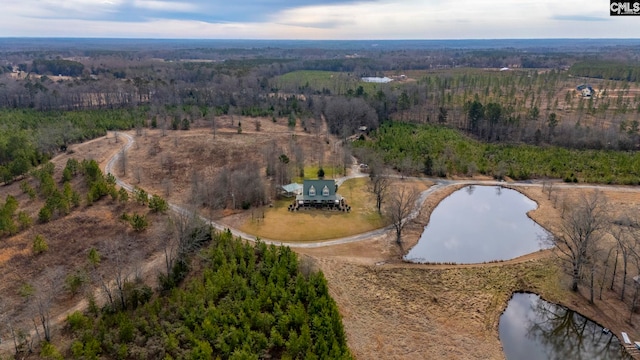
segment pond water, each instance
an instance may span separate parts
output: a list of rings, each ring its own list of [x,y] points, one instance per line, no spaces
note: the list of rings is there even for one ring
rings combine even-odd
[[[543,300],[536,294],[515,293],[510,301],[506,309],[500,318],[499,327],[500,338],[506,359],[530,360],[565,359],[630,359],[619,340],[613,333],[606,331],[599,325],[575,312]]]
[[[497,186],[468,186],[455,192],[443,200],[432,212],[430,220],[417,244],[404,256],[405,260],[416,262],[476,263],[510,259],[540,250],[546,247],[543,241],[547,236],[547,231],[529,218],[525,213],[536,208],[537,204],[517,191]]]

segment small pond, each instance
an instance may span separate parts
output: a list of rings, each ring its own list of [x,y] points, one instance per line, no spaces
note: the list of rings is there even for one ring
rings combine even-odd
[[[537,294],[528,294],[518,293],[513,296],[504,312],[500,317],[499,328],[500,338],[506,359],[530,360],[565,359],[629,359],[620,342],[613,333],[606,331],[599,325],[575,312],[543,300]]]
[[[543,241],[547,236],[547,231],[529,218],[527,212],[537,208],[537,204],[517,191],[497,186],[467,186],[455,192],[443,200],[432,212],[430,220],[418,242],[405,256],[405,260],[414,262],[449,263],[478,263],[510,259],[546,248]]]

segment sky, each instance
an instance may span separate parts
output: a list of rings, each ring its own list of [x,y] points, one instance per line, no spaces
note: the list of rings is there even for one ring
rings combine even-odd
[[[390,39],[490,39],[513,38],[640,38],[640,16],[609,16],[609,0],[459,0],[455,1],[437,0],[146,0],[2,0],[0,11],[0,37],[80,37],[234,39],[358,39],[367,40]]]

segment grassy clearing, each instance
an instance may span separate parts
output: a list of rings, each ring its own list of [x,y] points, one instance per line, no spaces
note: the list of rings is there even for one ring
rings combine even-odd
[[[347,180],[338,190],[339,194],[345,197],[347,201],[352,207],[352,211],[348,213],[322,210],[309,210],[294,212],[289,212],[286,207],[291,203],[291,199],[281,200],[274,203],[274,207],[265,209],[264,213],[256,211],[253,217],[249,219],[241,226],[241,230],[265,238],[287,241],[309,241],[330,239],[354,235],[383,227],[387,224],[386,220],[376,212],[373,196],[366,189],[367,178]]]
[[[304,70],[302,71],[296,71],[285,74],[276,78],[277,87],[281,89],[290,89],[311,88],[320,91],[326,89],[333,93],[346,92],[347,89],[356,87],[356,82],[354,78],[351,78],[346,74],[338,72]]]
[[[297,176],[292,179],[292,182],[302,183],[304,179],[317,179],[318,169],[319,171],[319,166],[304,166],[304,177]],[[345,175],[344,172],[344,168],[340,166],[323,166],[323,171],[324,169],[326,179],[330,179],[341,176]]]

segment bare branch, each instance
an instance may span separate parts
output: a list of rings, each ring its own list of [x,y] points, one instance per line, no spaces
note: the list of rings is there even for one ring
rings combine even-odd
[[[411,213],[419,196],[419,192],[412,188],[408,188],[407,186],[401,186],[392,192],[385,207],[387,216],[389,217],[396,232],[396,242],[401,245],[401,237],[403,229],[409,221],[408,217]]]
[[[565,256],[560,259],[570,262],[572,281],[571,290],[578,291],[578,284],[582,277],[583,273],[583,268],[593,254],[598,248],[598,243],[607,229],[609,223],[606,197],[598,191],[596,191],[587,196],[584,196],[565,213],[561,226],[561,234],[550,238],[550,240],[557,248],[560,254]]]

